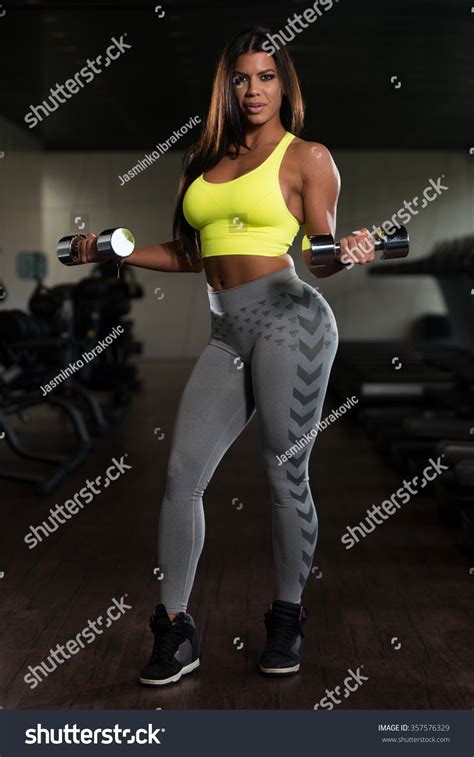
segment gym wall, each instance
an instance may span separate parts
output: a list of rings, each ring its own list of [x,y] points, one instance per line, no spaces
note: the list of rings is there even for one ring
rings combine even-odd
[[[42,224],[44,213],[42,206],[42,188],[44,172],[44,156],[42,155],[39,141],[25,130],[19,128],[4,117],[0,116],[0,203],[0,227],[1,231],[0,252],[0,278],[5,284],[8,293],[7,308],[25,307],[32,290],[32,282],[23,280],[16,276],[15,268],[16,264],[15,259],[16,253],[21,250],[39,251],[43,249],[43,239]],[[52,251],[48,250],[49,259]]]

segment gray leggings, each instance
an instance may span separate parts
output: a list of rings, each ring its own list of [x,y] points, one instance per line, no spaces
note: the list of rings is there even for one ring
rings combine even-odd
[[[164,575],[160,583],[161,599],[168,612],[186,611],[204,541],[205,529],[203,494],[224,454],[257,412],[264,468],[271,492],[273,557],[276,582],[276,599],[298,603],[310,572],[318,534],[318,520],[309,484],[308,464],[339,339],[335,316],[321,293],[299,278],[292,266],[269,274],[239,286],[215,292],[207,286],[213,327],[209,342],[195,363],[181,398],[173,431],[165,492],[159,519],[158,563]]]

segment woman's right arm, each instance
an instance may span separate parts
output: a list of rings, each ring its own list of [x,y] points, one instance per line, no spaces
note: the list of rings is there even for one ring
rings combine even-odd
[[[179,239],[168,242],[137,248],[127,257],[123,258],[124,263],[152,270],[171,272],[200,272],[203,268],[201,260],[192,266],[186,264],[178,257],[177,250]],[[97,252],[96,244],[97,236],[90,232],[84,239],[78,238],[73,245],[80,263],[94,263],[105,262],[117,258],[113,253],[107,256],[101,255]]]
[[[139,267],[154,270],[170,272],[200,272],[203,268],[202,262],[200,261],[192,266],[186,264],[177,256],[177,246],[180,240],[172,240],[172,241],[135,249],[128,257],[124,258],[124,263]]]

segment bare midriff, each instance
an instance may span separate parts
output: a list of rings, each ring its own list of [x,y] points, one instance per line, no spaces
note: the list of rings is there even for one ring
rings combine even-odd
[[[284,268],[295,267],[292,257],[288,254],[272,257],[260,255],[217,255],[202,259],[209,287],[216,292],[241,285]]]

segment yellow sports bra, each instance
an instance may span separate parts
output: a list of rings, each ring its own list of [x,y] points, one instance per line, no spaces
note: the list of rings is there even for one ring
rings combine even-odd
[[[188,223],[200,233],[202,258],[218,255],[255,254],[266,256],[278,256],[286,253],[299,230],[300,223],[290,212],[284,200],[279,183],[279,169],[284,154],[294,135],[287,131],[275,149],[260,165],[243,175],[227,182],[215,183],[206,181],[202,174],[190,184],[183,198],[183,212]],[[305,235],[303,250],[310,246]]]

